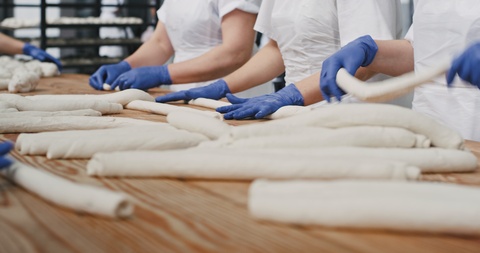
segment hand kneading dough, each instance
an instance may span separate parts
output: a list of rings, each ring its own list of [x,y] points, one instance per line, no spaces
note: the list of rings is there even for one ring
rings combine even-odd
[[[0,172],[14,183],[54,204],[80,212],[85,212],[93,214],[117,218],[125,218],[130,217],[133,213],[134,208],[130,200],[124,194],[111,191],[103,188],[78,184],[57,176],[26,165],[16,161],[14,164]]]
[[[0,133],[28,133],[52,131],[77,130],[103,129],[142,125],[158,125],[159,123],[143,120],[139,120],[127,118],[113,117],[101,117],[79,116],[54,116],[50,117],[30,117],[8,118],[0,118]]]
[[[480,188],[463,186],[443,183],[383,181],[358,181],[346,180],[326,182],[316,181],[291,181],[277,182],[262,180],[257,180],[251,186],[249,192],[249,210],[252,215],[259,219],[305,225],[319,225],[329,227],[368,229],[385,229],[389,230],[440,233],[474,235],[480,235]]]
[[[433,146],[437,147],[453,149],[464,149],[464,141],[460,134],[453,130],[424,115],[406,108],[385,104],[340,104],[338,105],[316,109],[310,112],[305,113],[287,118],[264,123],[262,124],[277,124],[295,126],[315,126],[331,128],[339,128],[351,126],[379,126],[403,128],[425,136],[431,140]]]
[[[269,119],[273,119],[271,120],[289,117],[298,114],[305,112],[307,112],[313,110],[309,107],[299,106],[284,106],[280,108],[277,111],[270,115],[265,118]],[[222,101],[204,98],[198,98],[189,101],[189,104],[203,107],[212,109],[216,109],[220,107],[225,106],[231,105],[231,103]]]
[[[31,100],[37,101],[41,101],[76,100],[89,100],[103,101],[120,104],[124,106],[132,101],[136,100],[151,101],[155,101],[154,97],[153,97],[146,92],[138,89],[128,89],[121,91],[107,94],[93,95],[77,95],[73,94],[61,95],[42,95],[28,96],[27,98]]]
[[[205,136],[198,134],[176,129],[167,124],[158,123],[158,125],[152,126],[146,126],[128,127],[113,129],[51,132],[35,134],[21,134],[18,138],[16,145],[17,150],[24,155],[47,155],[47,158],[52,159],[90,158],[95,154],[101,152],[127,151],[134,150],[166,150],[188,148],[198,145],[200,142],[209,140]]]
[[[347,178],[393,179],[398,180],[417,179],[420,173],[418,168],[403,163],[381,160],[367,160],[363,159],[335,160],[312,157],[299,159],[294,156],[272,154],[252,153],[239,155],[233,150],[226,149],[220,152],[206,149],[189,149],[191,150],[168,151],[140,151],[108,153],[99,153],[94,155],[87,165],[87,175],[108,176],[149,177],[197,178],[218,179],[249,180],[257,178],[283,179],[290,178],[301,178],[305,179],[320,178],[324,179]]]
[[[213,140],[217,139],[221,136],[229,133],[232,127],[226,123],[220,120],[200,114],[186,111],[173,111],[167,115],[167,122],[171,125],[179,129],[183,129],[195,133],[199,133],[204,135]]]
[[[98,111],[104,114],[112,114],[119,113],[123,108],[121,104],[104,101],[94,100],[65,100],[51,101],[47,100],[43,101],[37,101],[31,100],[19,95],[13,94],[0,94],[0,101],[7,102],[15,106],[15,108],[21,111],[70,111],[75,110],[90,109]]]

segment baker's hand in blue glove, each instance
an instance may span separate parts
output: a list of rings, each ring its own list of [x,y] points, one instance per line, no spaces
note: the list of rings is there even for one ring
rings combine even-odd
[[[366,35],[359,38],[351,42],[323,62],[320,79],[320,86],[323,97],[329,102],[331,96],[335,96],[339,102],[341,100],[341,96],[346,93],[338,87],[336,80],[336,76],[339,69],[344,68],[353,76],[359,68],[368,66],[373,60],[378,50],[378,46],[370,36]]]
[[[190,100],[198,98],[206,98],[213,99],[217,100],[226,96],[227,93],[230,93],[230,89],[229,89],[227,84],[222,78],[206,86],[202,87],[194,88],[187,90],[172,93],[162,96],[156,97],[156,102],[164,103],[173,101],[184,100]]]
[[[43,62],[51,62],[57,65],[57,66],[60,72],[62,69],[62,65],[60,61],[56,58],[49,54],[45,51],[39,48],[28,43],[25,43],[23,47],[23,54],[31,56],[33,58]]]
[[[115,64],[110,64],[101,66],[90,78],[89,81],[90,86],[91,86],[95,89],[100,90],[104,90],[103,86],[105,83],[110,85],[122,74],[130,70],[131,70],[131,66],[126,61],[122,61],[122,62]]]
[[[480,88],[480,43],[476,43],[464,51],[459,57],[454,60],[450,69],[447,74],[447,83],[450,87],[455,77],[457,74],[462,79]]]
[[[6,157],[6,156],[10,151],[13,147],[13,144],[10,142],[4,142],[0,144],[0,170],[5,168],[11,165],[12,163],[13,162]]]
[[[166,64],[161,66],[151,66],[135,68],[127,72],[122,74],[112,83],[111,88],[113,91],[117,86],[122,90],[131,88],[145,90],[165,84],[173,84]]]
[[[269,94],[247,99],[238,98],[231,94],[226,95],[227,99],[233,104],[231,105],[217,108],[217,112],[224,113],[224,119],[237,119],[254,118],[258,119],[263,118],[273,113],[283,106],[292,105],[304,106],[304,100],[302,95],[293,83],[275,93]]]

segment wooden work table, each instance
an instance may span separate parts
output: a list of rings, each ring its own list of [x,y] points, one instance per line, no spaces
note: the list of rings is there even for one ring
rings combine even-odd
[[[124,192],[131,196],[135,204],[135,214],[133,218],[125,220],[115,220],[78,213],[52,205],[40,198],[0,178],[1,189],[0,204],[0,252],[5,253],[21,252],[87,252],[91,253],[102,252],[341,252],[356,252],[375,253],[396,252],[400,253],[423,252],[441,253],[480,252],[480,238],[471,238],[442,235],[403,233],[380,231],[333,229],[317,227],[303,227],[257,221],[248,214],[247,201],[249,182],[232,181],[183,180],[156,178],[147,179],[115,178],[111,179],[90,177],[86,175],[86,165],[88,160],[49,160],[41,156],[22,156],[12,151],[13,156],[23,162],[56,175],[86,184],[99,185],[114,190]],[[76,94],[80,93],[101,94],[107,92],[94,90],[88,86],[88,75],[69,75],[43,79],[35,92],[28,94]],[[424,175],[423,180],[447,182],[480,186],[480,172],[467,174],[438,174]],[[166,117],[126,109],[120,116],[164,122]],[[480,158],[480,143],[468,142],[467,146]],[[0,135],[1,140],[16,140],[17,134]],[[159,89],[154,89],[150,93],[155,96],[164,93]],[[230,124],[243,124],[249,121],[231,121]]]

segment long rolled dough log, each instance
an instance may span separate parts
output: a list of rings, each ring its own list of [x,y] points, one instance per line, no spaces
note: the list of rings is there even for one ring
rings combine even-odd
[[[165,115],[165,116],[172,112],[181,110],[182,111],[186,111],[200,114],[218,119],[223,119],[222,115],[218,112],[204,111],[191,108],[184,107],[167,104],[161,103],[152,102],[136,100],[127,104],[124,108],[135,110],[143,111],[152,113],[156,114]]]
[[[197,178],[218,179],[249,180],[257,178],[268,178],[275,179],[298,178],[310,179],[317,178],[327,179],[342,178],[367,178],[400,180],[417,179],[420,173],[419,169],[399,162],[380,160],[351,159],[336,160],[312,157],[299,159],[293,156],[273,154],[250,153],[239,156],[234,150],[224,150],[220,155],[207,149],[189,149],[191,150],[168,151],[156,151],[101,153],[95,154],[87,165],[87,175],[108,176],[149,177]]]
[[[194,133],[198,133],[204,135],[213,140],[220,138],[221,136],[229,133],[232,127],[226,123],[222,121],[212,117],[208,117],[202,114],[194,113],[187,111],[173,111],[167,115],[167,122],[171,125],[179,129],[183,129]]]
[[[124,127],[125,128],[93,130],[52,132],[33,134],[21,134],[17,140],[16,147],[22,155],[45,155],[50,159],[67,159],[78,158],[76,159],[91,158],[95,153],[106,152],[140,150],[167,150],[187,148],[198,145],[200,142],[209,140],[205,136],[198,134],[176,129],[167,124],[158,125],[152,126]]]
[[[122,193],[114,192],[103,188],[78,184],[65,179],[18,162],[14,162],[10,167],[3,169],[1,173],[14,183],[31,192],[54,204],[80,212],[86,212],[92,214],[106,216],[116,218],[125,218],[129,217],[133,214],[134,208],[132,202]]]
[[[0,118],[0,133],[29,133],[53,131],[76,130],[104,129],[130,126],[145,125],[158,125],[159,123],[143,120],[139,120],[127,118],[113,117],[101,117],[79,116],[53,116],[51,117],[30,117],[8,118]]]
[[[70,100],[94,100],[105,101],[113,103],[117,103],[124,106],[132,101],[137,100],[149,101],[153,102],[155,101],[154,97],[153,97],[146,92],[138,89],[129,89],[121,91],[107,94],[102,94],[94,95],[90,94],[82,95],[73,94],[61,95],[41,95],[29,96],[26,98],[36,101],[47,101]]]
[[[432,145],[436,147],[455,149],[464,149],[464,139],[455,131],[422,114],[403,107],[386,104],[340,104],[331,107],[319,108],[309,112],[283,119],[262,123],[265,124],[277,124],[295,126],[315,126],[331,128],[338,128],[352,126],[379,126],[403,128],[425,136],[432,141]]]
[[[306,148],[344,146],[375,147],[394,148],[426,148],[430,147],[430,141],[423,136],[420,136],[402,128],[369,126],[360,126],[356,127],[349,127],[334,129],[319,128],[316,132],[279,135],[259,136],[253,138],[237,139],[226,145],[229,147],[236,148]]]
[[[284,106],[280,108],[277,111],[270,115],[265,118],[270,119],[278,119],[285,118],[298,114],[310,111],[313,110],[309,107],[299,106]],[[212,109],[216,109],[220,107],[225,106],[231,105],[231,103],[222,101],[204,98],[198,98],[189,101],[189,104],[203,107]]]
[[[119,113],[123,108],[121,104],[104,101],[96,100],[66,100],[50,101],[46,100],[42,101],[35,101],[31,100],[19,95],[13,94],[0,94],[0,100],[14,105],[17,110],[22,111],[70,111],[75,110],[90,109],[98,111],[104,114],[112,114]]]
[[[474,235],[480,235],[480,188],[441,183],[419,182],[354,181],[346,180],[326,182],[316,181],[295,181],[277,182],[262,180],[257,180],[251,186],[249,192],[249,211],[255,218],[273,221],[305,225],[318,225],[330,227],[365,229],[385,229],[389,230]]]
[[[425,83],[441,75],[444,75],[451,65],[451,62],[446,62],[426,71],[419,73],[411,72],[400,76],[377,82],[371,82],[367,83],[359,80],[351,75],[343,68],[338,71],[337,76],[337,82],[340,88],[346,92],[361,100],[371,102],[382,102],[394,99],[406,94],[411,91],[416,87]]]
[[[27,111],[4,113],[0,112],[0,118],[6,118],[27,117],[40,117],[61,116],[102,116],[101,112],[90,109],[83,109],[85,110],[63,111],[50,112],[46,111],[47,112],[41,111]]]
[[[315,157],[319,159],[336,159],[341,160],[358,159],[399,161],[420,168],[422,172],[429,173],[448,173],[471,172],[477,170],[477,159],[475,155],[469,151],[461,150],[436,148],[422,149],[384,148],[348,147],[329,147],[321,148],[299,149],[295,148],[289,149],[280,149],[276,148],[262,149],[255,148],[243,149],[236,148],[232,150],[223,148],[208,148],[200,147],[220,156],[226,153],[234,152],[239,156],[250,155],[251,153],[266,154],[272,154],[284,156],[294,157],[299,160]]]

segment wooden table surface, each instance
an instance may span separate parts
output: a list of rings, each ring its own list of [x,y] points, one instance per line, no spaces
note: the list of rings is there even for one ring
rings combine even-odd
[[[133,218],[122,220],[115,220],[78,213],[49,204],[42,199],[0,178],[0,252],[10,253],[15,252],[87,252],[91,253],[102,252],[356,252],[374,253],[395,252],[401,253],[412,252],[456,253],[463,252],[480,252],[480,238],[459,237],[444,235],[401,233],[382,231],[331,229],[316,226],[304,227],[256,221],[247,212],[247,195],[249,182],[235,181],[180,180],[156,178],[148,179],[110,179],[90,177],[86,175],[86,164],[88,160],[49,160],[40,156],[22,156],[12,151],[13,156],[23,162],[56,175],[86,184],[98,185],[130,195],[135,204],[135,214]],[[95,91],[88,86],[88,76],[70,74],[57,77],[43,79],[34,94],[86,93],[97,94],[106,92]],[[423,176],[423,180],[447,182],[480,186],[480,172],[469,174],[433,174]],[[159,121],[165,121],[165,117],[135,111],[125,110],[120,116]],[[467,146],[480,158],[480,143],[468,142]],[[1,140],[15,140],[18,135],[14,134],[0,135]],[[155,96],[163,93],[158,88],[149,92]],[[231,124],[245,124],[249,121],[230,121]]]

